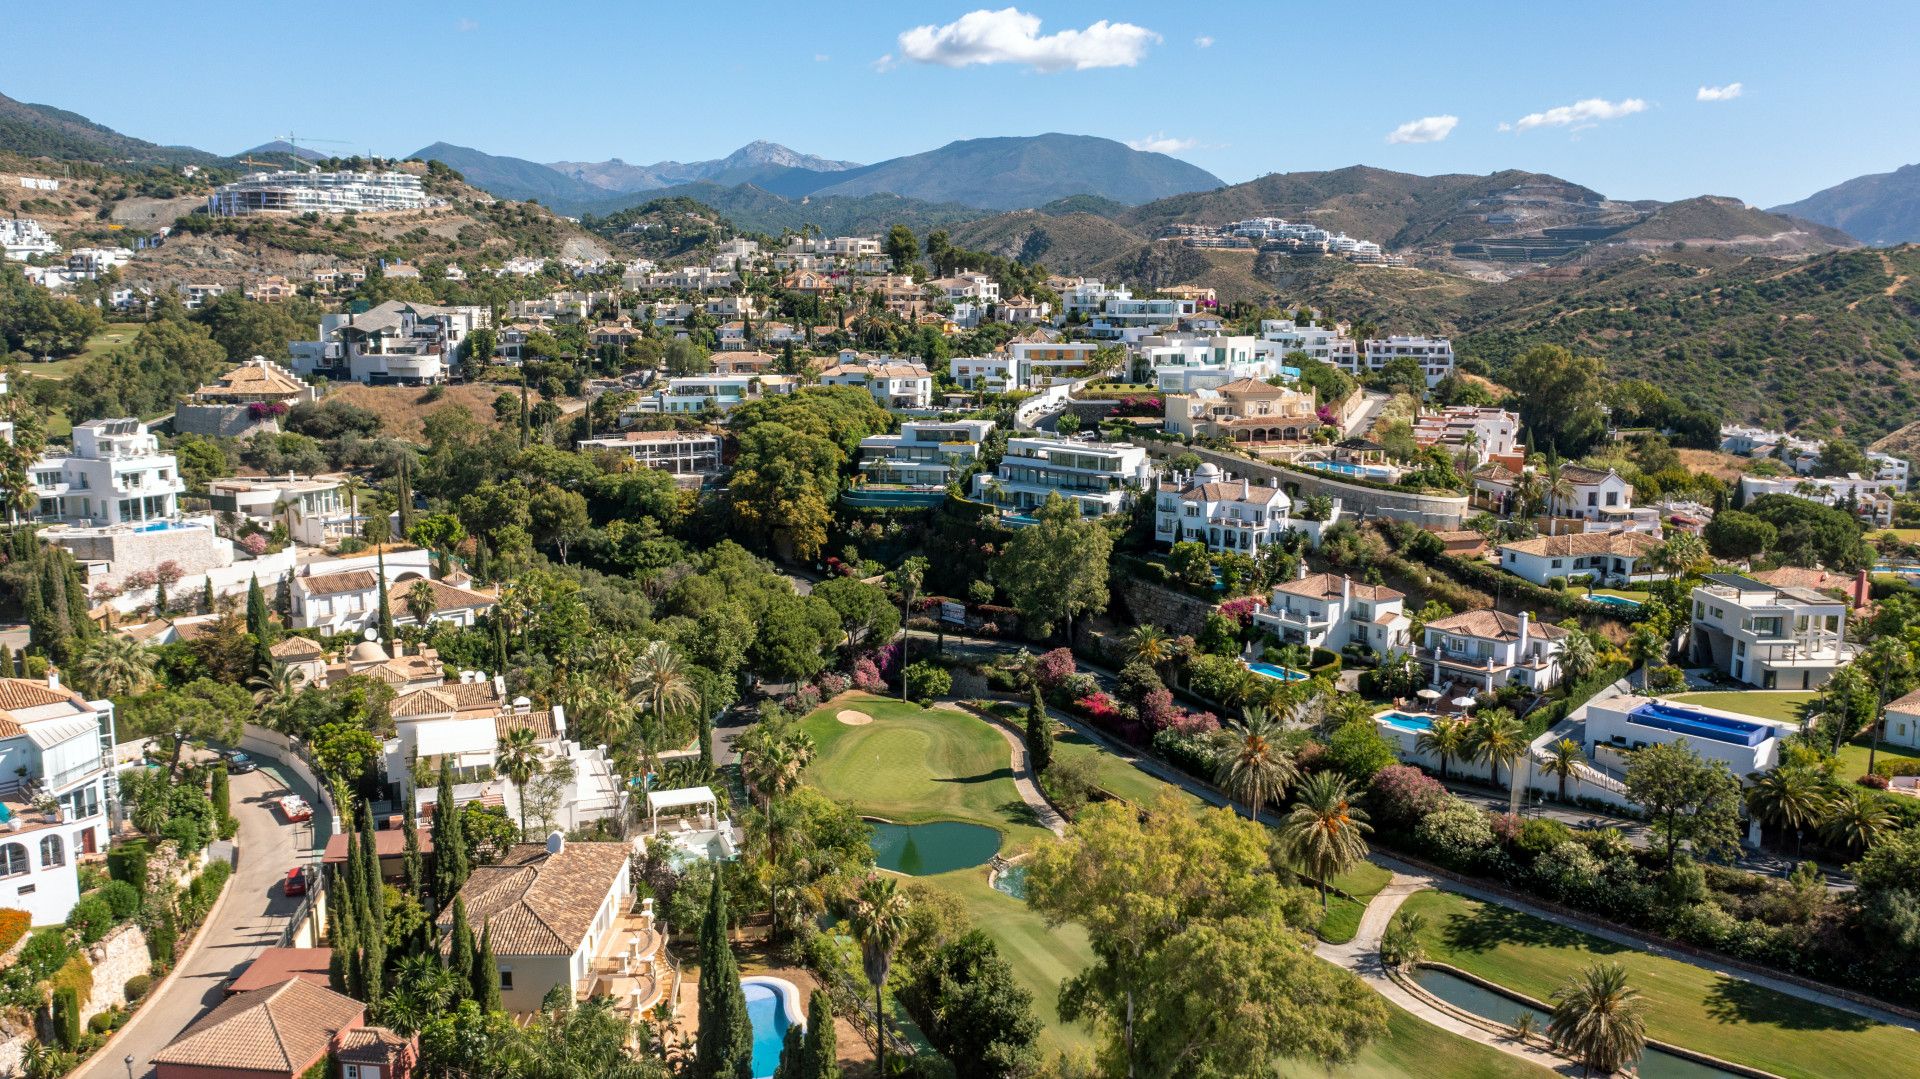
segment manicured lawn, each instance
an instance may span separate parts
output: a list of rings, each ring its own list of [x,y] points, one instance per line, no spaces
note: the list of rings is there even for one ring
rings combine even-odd
[[[1136,767],[1106,750],[1096,742],[1074,731],[1069,730],[1056,738],[1054,752],[1057,760],[1084,759],[1092,762],[1099,786],[1108,792],[1138,806],[1147,806],[1164,793],[1172,793],[1184,802],[1196,806],[1204,804],[1201,799]]]
[[[1304,1063],[1294,1068],[1283,1068],[1280,1074],[1307,1076],[1327,1075],[1335,1079],[1405,1079],[1411,1075],[1431,1079],[1548,1079],[1555,1074],[1528,1061],[1433,1026],[1390,1004],[1388,1035],[1364,1049],[1351,1064],[1329,1070],[1316,1063]]]
[[[1722,691],[1678,694],[1669,699],[1685,703],[1690,703],[1770,720],[1800,724],[1804,708],[1817,696],[1814,691]]]
[[[1351,941],[1357,932],[1359,922],[1369,901],[1391,881],[1391,872],[1371,863],[1363,863],[1354,869],[1335,877],[1332,882],[1334,886],[1351,895],[1351,899],[1338,895],[1330,895],[1327,910],[1318,929],[1319,936],[1330,943],[1341,944]]]
[[[967,821],[995,828],[1004,834],[1003,854],[1046,834],[1019,796],[1012,779],[1010,747],[999,731],[974,715],[869,696],[853,696],[825,706],[802,722],[816,744],[816,756],[807,773],[807,781],[834,798],[851,801],[860,813],[905,823],[945,820]],[[840,710],[860,711],[874,718],[871,724],[850,727],[836,719]]]
[[[1867,774],[1869,757],[1872,751],[1870,738],[1862,736],[1842,747],[1839,753],[1841,764],[1841,778],[1852,779]],[[1890,746],[1883,737],[1875,760],[1876,764],[1889,760],[1920,761],[1920,752],[1904,747]]]
[[[1920,1033],[1880,1024],[1671,959],[1650,955],[1512,911],[1442,891],[1413,894],[1403,908],[1423,913],[1429,922],[1425,937],[1430,956],[1542,1001],[1568,978],[1595,961],[1616,962],[1626,968],[1630,985],[1648,999],[1647,1030],[1652,1037],[1789,1077],[1906,1074],[1920,1055]]]

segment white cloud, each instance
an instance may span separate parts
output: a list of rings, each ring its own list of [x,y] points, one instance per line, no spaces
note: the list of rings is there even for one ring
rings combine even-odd
[[[1743,91],[1743,85],[1739,82],[1734,82],[1723,86],[1713,87],[1702,85],[1697,91],[1696,100],[1703,102],[1715,102],[1728,101],[1740,97]]]
[[[472,31],[478,28],[478,23],[472,19],[468,18],[462,18],[457,21],[456,26],[457,31],[463,33]]]
[[[1011,7],[995,11],[977,9],[944,26],[923,25],[898,35],[899,53],[906,60],[957,68],[978,64],[1014,63],[1028,65],[1038,71],[1047,72],[1137,65],[1150,45],[1161,41],[1160,35],[1137,25],[1100,20],[1080,30],[1069,29],[1042,36],[1040,18]],[[891,67],[891,55],[882,62]]]
[[[1540,127],[1587,125],[1600,121],[1616,119],[1644,111],[1649,107],[1646,101],[1634,97],[1614,102],[1598,98],[1579,101],[1571,105],[1561,106],[1523,116],[1513,124],[1514,130],[1522,132]]]
[[[823,53],[816,53],[813,58],[815,62],[822,63],[830,61],[830,55]]]
[[[1401,124],[1386,136],[1386,141],[1391,144],[1412,144],[1438,142],[1447,138],[1459,122],[1459,117],[1451,115],[1428,116]]]
[[[1214,43],[1215,39],[1207,35],[1199,35],[1194,40],[1194,45],[1199,48],[1203,49],[1210,48]]]
[[[1152,135],[1137,139],[1128,140],[1126,144],[1134,150],[1153,153],[1172,154],[1194,148],[1199,145],[1198,139],[1170,137],[1163,132],[1157,132]]]

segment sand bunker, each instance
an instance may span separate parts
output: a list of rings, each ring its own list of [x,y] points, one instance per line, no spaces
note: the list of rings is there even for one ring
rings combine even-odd
[[[867,725],[873,722],[872,717],[864,712],[849,709],[838,711],[837,718],[840,723],[851,726]]]

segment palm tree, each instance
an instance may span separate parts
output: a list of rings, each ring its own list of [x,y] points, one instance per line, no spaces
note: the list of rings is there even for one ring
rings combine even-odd
[[[643,730],[649,767],[657,770],[657,737],[665,716],[698,706],[699,694],[671,645],[665,641],[651,641],[635,658],[630,677],[629,697],[646,710],[651,718]]]
[[[1353,804],[1351,782],[1332,771],[1319,772],[1300,783],[1294,808],[1280,821],[1280,844],[1294,863],[1316,879],[1322,897],[1323,911],[1328,907],[1328,881],[1365,859],[1369,850],[1364,836],[1371,831],[1367,813]]]
[[[1558,799],[1564,803],[1567,799],[1567,783],[1569,778],[1577,776],[1579,765],[1583,758],[1582,745],[1568,738],[1563,738],[1548,747],[1547,756],[1539,763],[1540,771],[1546,775],[1558,777]]]
[[[876,1074],[885,1075],[886,1022],[883,1001],[883,991],[890,972],[891,959],[907,928],[908,901],[897,889],[892,879],[876,875],[868,878],[859,889],[850,912],[850,927],[861,948],[864,974],[874,990],[877,1064]]]
[[[141,692],[152,683],[155,658],[143,644],[133,638],[119,635],[110,635],[97,638],[88,644],[75,660],[74,675],[79,684],[99,697],[120,697]]]
[[[277,664],[256,675],[248,681],[253,691],[253,697],[263,717],[277,716],[281,709],[305,686],[305,675],[291,667]]]
[[[1500,768],[1517,760],[1527,745],[1524,730],[1507,709],[1495,708],[1479,714],[1470,724],[1467,735],[1467,745],[1473,759],[1487,763],[1491,766],[1492,782],[1497,787],[1500,782]]]
[[[1171,636],[1161,627],[1148,623],[1141,623],[1135,627],[1127,639],[1126,645],[1130,658],[1143,661],[1158,670],[1174,656],[1174,645]]]
[[[496,769],[515,784],[520,804],[520,834],[523,841],[526,837],[526,821],[525,788],[540,766],[541,755],[535,733],[530,727],[516,727],[498,740]]]
[[[789,723],[769,723],[763,722],[743,734],[736,742],[743,774],[749,786],[768,805],[794,788],[813,757],[815,750],[813,739],[797,726]]]
[[[1569,632],[1563,643],[1560,661],[1567,674],[1577,681],[1591,674],[1598,666],[1598,657],[1591,637],[1577,629]]]
[[[1355,721],[1371,721],[1376,707],[1364,698],[1356,694],[1335,694],[1325,698],[1322,719],[1320,726],[1324,735]],[[1291,686],[1304,685],[1296,681],[1287,684]]]
[[[1830,843],[1856,853],[1865,851],[1895,824],[1894,817],[1877,798],[1865,791],[1848,791],[1833,800],[1821,829],[1823,838]]]
[[[1564,464],[1556,459],[1547,466],[1541,491],[1547,502],[1550,515],[1558,517],[1575,494],[1573,484],[1563,476]]]
[[[1427,918],[1417,911],[1401,910],[1392,919],[1382,935],[1379,948],[1381,960],[1386,965],[1404,972],[1426,959],[1426,950],[1421,936],[1427,925]]]
[[[1626,984],[1626,971],[1618,964],[1593,964],[1551,993],[1554,1010],[1547,1031],[1554,1044],[1582,1062],[1583,1075],[1595,1070],[1608,1076],[1639,1059],[1646,1044],[1644,1017],[1646,999]]]
[[[1763,823],[1794,834],[1796,854],[1805,830],[1818,824],[1827,814],[1832,802],[1826,777],[1814,768],[1790,766],[1748,776],[1751,786],[1747,794],[1748,805],[1753,815]]]
[[[1667,650],[1667,641],[1655,627],[1643,624],[1634,629],[1627,643],[1630,660],[1641,669],[1641,686],[1644,691],[1650,685],[1650,667],[1653,661],[1664,656]]]
[[[1252,820],[1257,823],[1260,806],[1280,795],[1297,774],[1291,758],[1280,743],[1283,725],[1263,708],[1252,706],[1244,709],[1242,720],[1230,724],[1232,738],[1225,747],[1216,765],[1216,777],[1226,792],[1246,803]]]
[[[404,597],[403,604],[418,626],[423,630],[428,629],[432,616],[438,608],[437,597],[432,583],[423,578],[415,581],[410,585]]]
[[[1455,759],[1464,759],[1470,755],[1469,724],[1465,719],[1440,717],[1433,720],[1430,728],[1416,736],[1416,750],[1435,755],[1439,762],[1443,782],[1449,778],[1449,763]]]
[[[1689,574],[1711,562],[1711,555],[1703,538],[1691,532],[1675,531],[1657,551],[1658,564],[1667,572],[1682,575]]]

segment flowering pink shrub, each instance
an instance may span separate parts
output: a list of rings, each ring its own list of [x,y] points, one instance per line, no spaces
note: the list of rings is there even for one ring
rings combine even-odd
[[[1216,608],[1217,612],[1241,626],[1245,626],[1250,620],[1256,605],[1260,602],[1259,597],[1245,597],[1224,602]]]
[[[288,412],[288,406],[280,402],[253,402],[248,405],[249,416],[255,420],[270,417],[278,417],[284,415]]]
[[[901,654],[901,649],[899,643],[891,643],[874,650],[870,655],[882,678],[890,678],[898,670]]]
[[[819,677],[816,684],[820,695],[825,698],[836,696],[846,691],[850,684],[848,676],[833,672],[826,672]]]
[[[1051,692],[1061,685],[1078,670],[1070,649],[1062,647],[1049,651],[1040,657],[1036,666],[1036,675],[1043,691]]]
[[[1505,813],[1488,813],[1494,836],[1504,844],[1512,844],[1519,838],[1523,822]]]
[[[877,693],[885,690],[886,684],[874,662],[866,657],[860,657],[854,664],[852,674],[853,683],[863,691]]]
[[[1440,807],[1447,794],[1440,782],[1419,769],[1408,765],[1392,765],[1375,774],[1371,784],[1371,795],[1375,805],[1377,816],[1387,822],[1410,826]]]
[[[803,685],[792,698],[790,709],[801,713],[810,712],[819,706],[821,699],[820,691],[812,685]]]
[[[152,588],[156,582],[155,571],[144,569],[128,574],[124,579],[124,586],[130,590],[138,590]]]
[[[1184,737],[1194,737],[1208,734],[1219,729],[1220,725],[1218,718],[1211,712],[1190,712],[1183,710],[1177,710],[1169,722],[1168,727]]]
[[[244,537],[241,541],[241,546],[253,555],[261,555],[267,550],[268,542],[265,536],[260,533],[253,533]]]
[[[1142,698],[1139,705],[1140,719],[1151,729],[1156,732],[1169,726],[1178,715],[1180,710],[1175,706],[1172,692],[1163,687],[1147,691]]]
[[[164,584],[169,586],[177,582],[185,575],[183,568],[175,561],[169,560],[161,563],[154,569],[153,576],[154,582]]]
[[[1316,418],[1324,425],[1335,425],[1338,420],[1337,414],[1331,405],[1320,405],[1316,411]]]
[[[1075,707],[1097,723],[1112,723],[1122,718],[1123,714],[1117,701],[1104,692],[1097,691],[1075,701]]]

